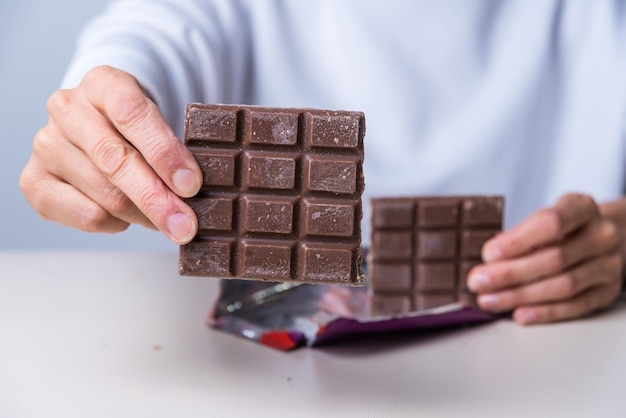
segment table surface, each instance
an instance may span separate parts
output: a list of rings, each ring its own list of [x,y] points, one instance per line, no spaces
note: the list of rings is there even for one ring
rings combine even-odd
[[[626,417],[626,303],[622,301],[609,311],[582,320],[524,328],[504,319],[490,324],[452,330],[363,340],[321,349],[304,348],[291,352],[281,352],[207,327],[204,320],[217,295],[216,279],[181,277],[177,275],[177,253],[0,252],[0,417],[203,417],[240,416],[359,417],[444,416]]]

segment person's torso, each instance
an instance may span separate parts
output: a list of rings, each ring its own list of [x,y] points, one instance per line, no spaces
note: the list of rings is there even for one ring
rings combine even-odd
[[[365,111],[366,117],[365,202],[371,196],[425,194],[504,194],[507,200],[506,221],[509,226],[543,205],[550,204],[562,193],[573,191],[589,193],[601,200],[617,197],[623,189],[624,155],[622,141],[624,102],[624,26],[614,2],[606,1],[408,1],[300,1],[275,2],[273,8],[262,2],[250,2],[252,67],[249,96],[244,99],[254,103],[273,106],[314,107]]]

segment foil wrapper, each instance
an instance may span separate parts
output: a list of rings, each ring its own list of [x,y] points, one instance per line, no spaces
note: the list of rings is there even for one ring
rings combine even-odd
[[[367,288],[348,287],[337,285],[311,285],[295,283],[273,283],[239,280],[221,280],[219,296],[207,318],[208,326],[278,349],[287,351],[302,347],[320,347],[355,340],[362,336],[389,333],[409,333],[484,323],[496,320],[499,316],[485,312],[475,307],[456,303],[428,310],[412,312],[400,315],[373,315],[370,308],[370,301]]]

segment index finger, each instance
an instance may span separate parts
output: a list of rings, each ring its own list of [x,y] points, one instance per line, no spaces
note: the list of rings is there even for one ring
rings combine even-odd
[[[191,197],[197,193],[202,183],[202,174],[194,157],[177,137],[162,116],[156,105],[147,97],[135,78],[124,72],[108,67],[99,67],[88,74],[83,82],[89,86],[86,90],[89,102],[101,112],[128,142],[137,149],[152,168],[171,190],[181,197]]]
[[[517,257],[528,253],[534,249],[562,240],[565,236],[581,227],[600,214],[595,202],[591,197],[580,194],[567,194],[558,199],[554,206],[542,209],[534,213],[515,227],[498,235],[486,242],[483,248],[483,260],[487,262]]]

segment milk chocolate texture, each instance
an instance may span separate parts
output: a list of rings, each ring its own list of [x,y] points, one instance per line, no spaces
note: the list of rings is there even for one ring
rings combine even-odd
[[[361,112],[259,107],[253,106],[189,104],[186,110],[185,143],[196,159],[203,173],[203,184],[199,194],[186,200],[198,216],[199,230],[193,241],[180,247],[179,270],[180,275],[207,276],[275,281],[295,281],[305,283],[336,283],[359,286],[366,284],[362,266],[361,231],[362,208],[361,197],[364,187],[362,164],[365,118]]]
[[[481,262],[481,248],[486,241],[501,231],[504,199],[500,196],[433,196],[429,197],[380,198],[372,199],[371,236],[371,246],[368,258],[369,292],[372,312],[379,315],[400,314],[433,308],[457,302],[474,305],[475,299],[466,286],[466,278],[470,269]]]

